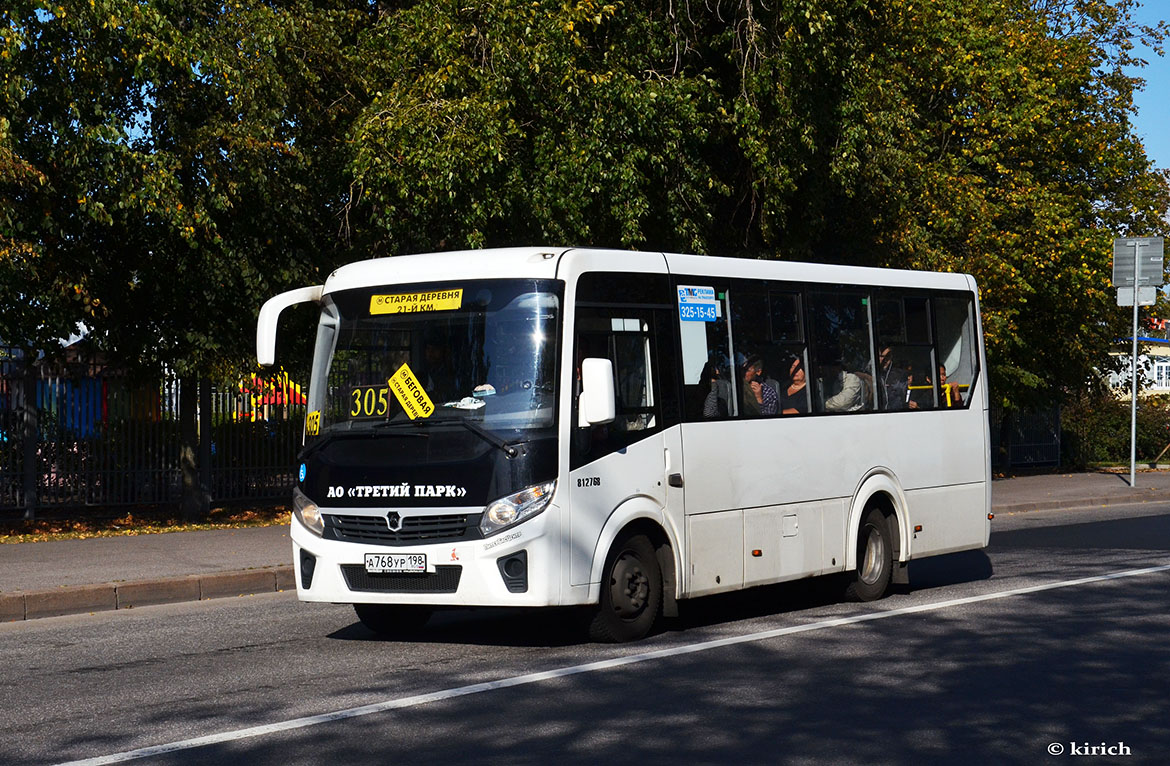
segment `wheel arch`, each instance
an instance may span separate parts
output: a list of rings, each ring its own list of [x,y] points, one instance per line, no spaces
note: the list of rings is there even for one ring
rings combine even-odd
[[[624,534],[645,535],[654,547],[662,577],[663,593],[663,616],[677,616],[677,598],[680,585],[678,573],[682,570],[677,535],[666,521],[661,508],[646,498],[633,498],[622,503],[609,517],[599,536],[593,552],[588,593],[588,603],[599,602],[602,574],[606,560],[616,540]]]
[[[889,522],[888,527],[892,538],[893,558],[895,562],[904,563],[910,559],[912,537],[909,533],[906,498],[901,486],[893,472],[886,468],[879,467],[871,470],[859,483],[850,505],[846,529],[845,571],[854,571],[857,567],[857,554],[858,536],[863,516],[872,507],[880,508]]]

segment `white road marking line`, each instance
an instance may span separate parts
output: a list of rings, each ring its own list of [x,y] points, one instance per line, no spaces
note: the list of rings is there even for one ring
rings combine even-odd
[[[521,686],[574,675],[599,671],[638,663],[701,652],[801,633],[938,610],[1047,591],[1170,571],[1169,564],[1027,587],[816,622],[647,652],[444,690],[270,724],[241,729],[113,754],[64,763],[59,766],[96,766],[167,754],[173,752],[229,742],[431,703],[484,692]]]

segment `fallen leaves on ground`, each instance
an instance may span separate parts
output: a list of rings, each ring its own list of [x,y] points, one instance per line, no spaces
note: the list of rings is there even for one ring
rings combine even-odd
[[[174,507],[136,508],[132,510],[103,508],[42,511],[35,520],[28,521],[21,518],[0,518],[0,544],[143,534],[278,525],[289,523],[289,508],[284,505],[214,508],[205,520],[195,523],[185,523]]]

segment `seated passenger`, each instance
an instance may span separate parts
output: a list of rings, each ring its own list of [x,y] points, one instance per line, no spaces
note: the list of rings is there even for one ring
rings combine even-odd
[[[884,346],[879,353],[879,370],[880,386],[878,387],[881,409],[888,410],[903,409],[907,408],[909,397],[907,371],[894,364],[892,349],[888,346]]]
[[[828,349],[823,355],[819,363],[822,373],[822,383],[825,396],[824,407],[825,412],[852,412],[861,410],[866,406],[865,384],[857,374],[845,370],[843,361],[836,350]]]
[[[939,365],[938,373],[939,377],[940,397],[940,405],[947,407],[962,407],[963,403],[962,395],[958,383],[952,382],[948,383],[945,366]]]
[[[742,416],[749,417],[769,416],[778,414],[778,398],[776,390],[765,382],[763,378],[763,364],[760,356],[753,354],[747,358],[741,368],[742,390],[741,394],[742,406]]]
[[[701,388],[704,393],[704,399],[702,412],[704,418],[716,418],[725,417],[729,414],[730,388],[730,383],[722,378],[718,366],[709,361],[704,365],[700,378]]]
[[[807,381],[802,358],[793,356],[788,366],[787,373],[787,379],[782,385],[780,392],[780,410],[783,415],[808,414],[808,396]]]
[[[933,409],[935,405],[932,380],[928,374],[917,374],[912,366],[908,371],[908,409]]]

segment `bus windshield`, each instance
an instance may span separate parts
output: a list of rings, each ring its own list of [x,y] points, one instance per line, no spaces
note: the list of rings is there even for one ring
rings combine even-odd
[[[435,424],[460,422],[475,430],[512,431],[549,428],[555,425],[555,388],[561,290],[559,282],[543,280],[500,279],[362,288],[329,294],[323,302],[311,384],[307,432],[309,439],[336,431],[380,428],[397,424]]]

